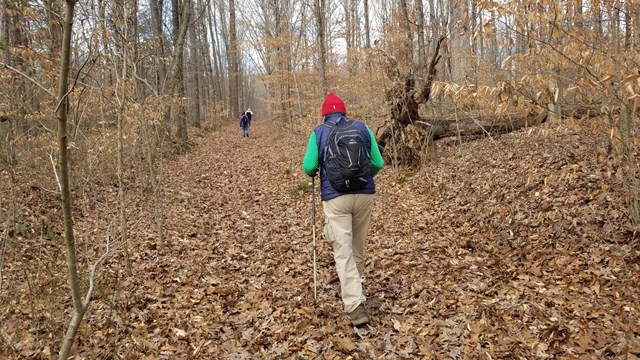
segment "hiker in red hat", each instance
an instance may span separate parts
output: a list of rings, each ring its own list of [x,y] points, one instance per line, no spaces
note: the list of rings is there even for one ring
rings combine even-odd
[[[345,312],[349,314],[351,323],[356,326],[368,323],[369,319],[364,307],[365,297],[363,292],[364,260],[365,240],[370,224],[375,191],[374,176],[382,169],[384,162],[372,131],[361,122],[349,119],[343,100],[331,91],[326,97],[321,108],[324,122],[315,128],[309,139],[302,167],[304,172],[313,178],[320,168],[321,196],[325,216],[324,237],[333,244],[334,259],[341,287],[341,295],[344,305]]]

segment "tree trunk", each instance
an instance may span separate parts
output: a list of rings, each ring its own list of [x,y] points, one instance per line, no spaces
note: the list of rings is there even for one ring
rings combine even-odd
[[[196,32],[196,24],[193,24],[189,30],[190,43],[191,67],[192,80],[191,83],[193,87],[192,91],[193,97],[191,102],[192,106],[192,116],[194,125],[199,128],[201,123],[201,97],[200,99],[201,68],[199,60],[199,56],[198,49],[200,46],[197,41]],[[192,3],[192,12],[195,13],[195,4]]]
[[[468,61],[468,57],[469,49],[467,45],[467,37],[468,32],[466,20],[467,16],[466,0],[452,0],[450,5],[451,7],[451,27],[450,38],[451,45],[449,48],[449,52],[452,56],[451,61],[451,80],[456,83],[463,84],[468,75],[469,66]]]
[[[163,9],[163,0],[151,0],[150,4],[152,24],[154,39],[156,42],[156,81],[157,91],[160,95],[165,93],[165,89],[167,75],[166,52],[166,40],[163,28],[163,21],[164,17],[162,9]],[[162,125],[162,132],[164,136],[170,139],[171,135],[170,112],[163,112]]]
[[[347,58],[347,70],[350,76],[353,75],[353,70],[354,72],[352,61],[355,56],[354,52],[353,35],[353,24],[354,20],[352,17],[351,8],[350,4],[355,0],[343,0],[343,4],[345,17],[345,38]]]
[[[230,89],[231,85],[230,84],[232,76],[230,72],[231,67],[229,63],[230,59],[231,48],[229,30],[226,17],[227,13],[224,6],[218,5],[219,15],[219,24],[216,22],[218,30],[215,34],[220,37],[218,39],[218,44],[220,44],[221,49],[216,54],[221,83],[222,97],[225,101],[225,106],[228,110],[229,116],[233,115],[234,110],[231,108]],[[226,60],[221,56],[224,54],[228,54]],[[223,2],[227,0],[217,0]]]
[[[326,77],[326,53],[325,46],[326,42],[325,31],[325,0],[314,0],[314,5],[316,24],[318,48],[318,69],[321,86],[322,86],[323,96],[329,92],[329,89]],[[367,26],[367,34],[369,33]]]
[[[186,106],[183,104],[176,106],[177,126],[176,138],[178,139],[178,143],[181,148],[183,148],[187,145],[188,141],[188,136],[187,117]],[[176,96],[179,98],[183,98],[186,97],[185,85],[184,64],[184,56],[182,60],[179,65],[177,87],[177,92]]]
[[[9,3],[8,4],[9,0],[2,0],[1,4],[2,6],[2,15],[0,19],[1,23],[0,41],[4,44],[9,44],[10,36],[9,37],[10,25],[10,15],[11,11]],[[8,45],[0,49],[4,63],[11,64],[11,56]]]
[[[177,88],[178,90],[178,95],[183,88],[178,88],[182,80],[183,57],[184,49],[184,44],[189,24],[191,12],[191,0],[185,0],[181,5],[180,19],[176,22],[179,24],[177,37],[175,36],[174,50],[171,65],[164,89],[164,94],[165,99],[175,96]],[[179,118],[178,134],[177,134],[182,144],[186,143],[187,137],[186,128],[182,122],[184,118]],[[169,113],[171,109],[165,102],[163,105],[163,114]],[[183,112],[185,107],[180,107]]]
[[[590,4],[589,6],[593,13],[594,21],[593,19],[594,27],[594,31],[598,40],[603,39],[603,32],[602,21],[603,21],[601,8],[600,7],[600,0],[590,0]]]
[[[235,5],[235,0],[229,0],[229,17],[230,21],[229,28],[229,41],[230,45],[229,60],[230,70],[229,68],[230,78],[230,84],[229,88],[231,116],[238,119],[240,110],[239,103],[239,55],[237,39]]]
[[[416,25],[417,23],[418,51],[418,79],[422,79],[424,77],[426,65],[426,47],[425,38],[424,13],[424,9],[422,0],[416,1],[417,20]]]
[[[359,12],[359,1],[352,0],[350,4],[351,8],[352,28],[352,45],[356,51],[355,55],[353,59],[354,65],[356,72],[359,68],[359,58],[360,60],[359,50],[362,49],[361,18]]]
[[[370,25],[369,8],[369,4],[368,0],[364,0],[364,7],[363,11],[364,13],[364,17],[365,25],[364,23],[365,31],[365,45],[366,49],[370,49],[371,47],[370,32]]]
[[[552,52],[549,61],[549,69],[550,75],[548,88],[551,95],[549,104],[547,106],[549,113],[549,121],[559,121],[562,117],[562,111],[561,107],[562,97],[562,84],[560,76],[560,69],[558,56],[556,52]],[[547,41],[548,44],[553,44],[557,46],[559,40],[554,35],[555,26],[551,26],[548,30]],[[554,23],[559,29],[562,25],[560,23],[560,14],[556,13],[551,16]],[[555,6],[556,12],[561,7]]]
[[[400,61],[408,66],[412,67],[413,61],[413,39],[411,30],[410,26],[410,22],[407,3],[407,0],[399,0],[401,15],[400,29],[404,36],[404,40],[401,46]]]
[[[210,69],[211,83],[210,85],[213,96],[215,107],[217,108],[218,104],[223,104],[225,98],[223,89],[225,88],[224,83],[224,77],[222,73],[222,68],[220,60],[221,44],[218,37],[218,29],[217,22],[210,6],[207,9],[207,13],[209,34],[211,34],[211,44],[213,56],[210,62]]]
[[[126,267],[129,274],[132,272],[128,246],[126,215],[126,206],[124,176],[124,128],[126,117],[126,112],[128,97],[126,84],[128,79],[129,55],[129,26],[130,22],[124,21],[122,52],[122,67],[120,85],[121,94],[120,95],[120,106],[117,121],[117,167],[118,189],[119,223],[119,237],[124,245]],[[128,19],[127,11],[129,6],[123,6],[123,19]],[[130,6],[130,11],[137,12],[136,7]],[[136,42],[135,37],[132,42]]]
[[[83,308],[81,312],[74,312],[68,328],[63,339],[63,342],[58,356],[58,360],[67,360],[69,356],[72,347],[78,330],[84,315],[86,312],[86,308]]]
[[[280,12],[279,21],[280,32],[286,41],[281,42],[282,65],[281,69],[282,79],[282,92],[283,96],[282,109],[286,123],[290,124],[293,118],[292,113],[293,106],[291,89],[295,86],[292,85],[293,62],[292,43],[293,39],[290,27],[289,20],[291,17],[291,10],[289,6],[289,2],[286,0],[282,2],[282,11]]]
[[[631,12],[633,16],[633,30],[632,49],[635,50],[636,57],[635,58],[636,63],[640,63],[640,2],[633,2],[630,6]]]
[[[640,184],[637,177],[637,163],[636,159],[633,155],[633,150],[634,146],[633,142],[631,114],[628,103],[627,96],[621,86],[619,92],[616,97],[619,101],[618,128],[620,135],[622,160],[625,165],[627,194],[627,202],[629,217],[633,225],[637,228],[640,223]],[[622,34],[619,22],[623,5],[621,0],[616,1],[616,20],[614,26],[615,31],[612,35],[613,43],[616,79],[616,83],[623,84],[623,66],[624,62],[623,58],[631,44],[630,30],[631,6],[627,6],[627,11],[625,11],[625,19],[624,50],[620,43]]]
[[[632,20],[631,22],[632,16],[631,9],[630,0],[620,0],[619,5],[618,12],[622,11],[624,16],[624,48],[627,51],[631,49],[632,37]],[[624,7],[624,11],[620,10]]]
[[[152,23],[152,27],[155,43],[156,54],[157,58],[156,77],[158,92],[161,92],[162,87],[163,87],[166,75],[165,50],[165,44],[166,42],[163,27],[163,0],[150,0],[150,10]]]
[[[429,6],[429,14],[430,33],[433,38],[436,34],[438,34],[439,29],[439,25],[437,21],[436,20],[436,16],[435,3],[434,5],[435,0],[428,0]]]
[[[131,5],[131,11],[129,19],[130,25],[130,35],[132,49],[131,52],[131,60],[133,64],[137,63],[139,58],[138,35],[138,0],[132,0]]]
[[[491,136],[512,132],[526,127],[535,126],[545,121],[546,111],[541,113],[528,115],[520,114],[506,114],[498,116],[494,115],[473,115],[466,113],[454,115],[447,117],[429,117],[413,124],[416,126],[424,129],[432,135],[429,140],[437,140],[451,137],[472,138]]]
[[[200,45],[198,48],[200,58],[201,57],[203,64],[201,64],[202,68],[200,87],[201,91],[200,95],[202,103],[200,107],[201,112],[203,109],[205,114],[211,113],[217,100],[214,85],[214,75],[211,57],[212,49],[214,48],[213,39],[210,40],[207,31],[207,18],[210,12],[207,10],[203,15],[203,21],[200,22],[200,28],[199,33],[202,37],[198,40]]]
[[[67,359],[78,329],[79,325],[86,310],[80,295],[80,281],[78,275],[74,233],[73,228],[70,181],[70,169],[68,155],[69,151],[68,142],[67,123],[69,107],[69,86],[68,82],[70,69],[71,43],[73,24],[75,0],[66,0],[64,23],[64,29],[60,59],[60,75],[57,94],[58,102],[57,114],[58,126],[57,132],[59,157],[59,185],[61,193],[61,203],[63,210],[64,234],[67,251],[67,261],[69,282],[71,290],[73,305],[73,317],[59,352],[59,360]]]
[[[548,105],[549,115],[549,121],[556,121],[561,120],[562,116],[561,100],[562,98],[562,89],[560,75],[560,68],[551,61],[551,69],[550,67],[551,76],[549,80],[549,91],[551,95],[550,101]]]
[[[62,11],[61,6],[61,2],[53,0],[46,1],[49,11],[46,12],[47,16],[47,21],[49,28],[51,45],[50,46],[50,55],[52,59],[59,56],[60,50],[61,40],[63,32],[62,25],[58,16]]]
[[[6,49],[5,55],[7,64],[30,76],[34,74],[34,68],[29,60],[21,53],[21,49],[27,49],[31,48],[28,26],[26,20],[28,16],[27,12],[30,7],[26,0],[5,0],[5,7],[3,17],[5,24],[7,42],[3,44],[2,48]],[[31,112],[34,106],[37,107],[38,103],[32,95],[35,91],[32,88],[32,83],[20,76],[13,75],[3,80],[5,87],[12,90],[6,94],[11,94],[10,98],[5,99],[5,103],[10,104],[14,104],[15,117],[14,118],[16,129],[26,131],[28,126],[25,120],[26,115]],[[60,44],[53,43],[55,35],[59,35],[59,26],[54,26],[51,30],[51,47],[49,51],[52,55],[52,59],[59,55],[59,51],[54,52]]]

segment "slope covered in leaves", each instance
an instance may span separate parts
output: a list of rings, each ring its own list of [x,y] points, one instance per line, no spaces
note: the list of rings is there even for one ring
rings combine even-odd
[[[165,242],[156,241],[152,197],[131,196],[129,236],[134,275],[126,275],[122,256],[110,258],[99,275],[99,287],[75,345],[78,358],[171,358],[232,359],[278,358],[367,359],[426,358],[440,359],[585,358],[633,359],[640,356],[639,276],[640,247],[630,231],[624,209],[623,187],[615,162],[605,154],[606,141],[575,125],[525,131],[438,150],[434,160],[420,172],[395,171],[388,165],[377,178],[378,190],[369,240],[365,284],[372,323],[363,329],[351,328],[342,308],[329,245],[318,235],[318,300],[313,302],[311,195],[308,179],[299,169],[310,128],[296,132],[266,122],[256,121],[249,139],[242,138],[238,127],[230,125],[196,140],[197,145],[190,153],[165,161],[163,168]],[[3,311],[3,321],[8,321],[0,349],[9,356],[45,357],[59,346],[60,332],[49,336],[43,331],[29,335],[36,340],[26,343],[16,334],[28,335],[28,310],[20,312]],[[102,208],[77,220],[78,233],[85,234],[110,226]],[[58,309],[68,309],[69,299],[61,292]],[[322,210],[318,200],[317,234],[321,234]],[[13,304],[28,308],[23,298]],[[59,261],[59,276],[65,275]]]

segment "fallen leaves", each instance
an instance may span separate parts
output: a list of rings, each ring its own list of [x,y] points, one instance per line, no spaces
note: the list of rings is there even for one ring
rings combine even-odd
[[[187,335],[186,331],[177,328],[173,328],[172,330],[177,338],[179,339],[181,338],[185,338]]]
[[[256,121],[255,138],[243,139],[234,127],[222,129],[198,140],[198,146],[190,154],[166,160],[165,179],[165,245],[155,241],[152,199],[147,194],[129,194],[133,205],[128,214],[137,225],[131,229],[129,242],[134,275],[125,275],[122,259],[114,256],[100,272],[99,290],[78,336],[76,357],[89,359],[116,353],[125,358],[250,359],[251,358],[395,359],[395,358],[468,359],[498,359],[499,358],[632,358],[640,356],[640,252],[627,231],[622,182],[615,176],[615,165],[590,129],[531,130],[442,149],[437,159],[422,171],[398,181],[390,166],[376,178],[379,187],[367,246],[366,281],[367,308],[373,322],[355,330],[343,312],[330,247],[319,235],[317,269],[318,270],[318,301],[312,299],[311,194],[301,186],[299,169],[307,137]],[[15,296],[0,292],[0,354],[12,359],[38,354],[47,359],[59,346],[60,335],[67,319],[62,304],[68,301],[61,248],[53,246],[43,249],[52,255],[19,259],[8,265],[6,283],[15,289]],[[77,220],[77,232],[90,260],[93,240],[109,226],[106,209],[114,202]],[[37,310],[49,315],[32,320],[29,287],[22,281],[19,260],[48,265],[49,272],[38,272]],[[316,203],[317,234],[321,234],[322,204]]]
[[[330,343],[331,343],[335,346],[337,350],[342,352],[348,354],[357,349],[357,347],[353,340],[349,338],[341,337],[335,337],[335,336],[328,339]]]

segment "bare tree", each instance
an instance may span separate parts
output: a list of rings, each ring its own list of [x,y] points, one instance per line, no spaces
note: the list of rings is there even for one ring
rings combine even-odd
[[[182,104],[171,107],[172,114],[176,119],[177,129],[176,134],[180,147],[182,148],[187,145],[188,137],[187,120],[186,107]],[[178,54],[175,87],[174,92],[170,95],[179,98],[186,97],[185,89],[184,64],[184,51],[182,50],[183,44],[180,44],[181,49]],[[182,14],[186,12],[190,14],[192,10],[191,4],[186,4],[178,0],[172,0],[173,8],[174,10],[172,15],[173,25],[174,29],[181,29]],[[173,33],[174,48],[178,46],[177,42],[180,33],[175,31]],[[189,21],[189,16],[187,16],[185,20]],[[188,27],[189,23],[184,25]],[[187,40],[184,38],[183,42]]]
[[[87,309],[88,304],[83,302],[80,293],[80,285],[77,268],[75,241],[71,208],[70,172],[68,156],[68,145],[67,124],[69,104],[69,80],[72,28],[74,14],[75,0],[66,0],[64,24],[58,93],[58,106],[57,110],[58,126],[57,130],[59,158],[59,182],[64,220],[64,235],[67,248],[67,263],[74,310],[72,318],[59,353],[59,359],[65,360],[68,356],[80,323]]]
[[[221,79],[224,83],[225,86],[222,87],[226,101],[225,105],[228,109],[229,115],[233,116],[233,115],[237,110],[231,109],[231,101],[230,90],[231,86],[230,82],[232,78],[230,71],[231,67],[230,63],[231,55],[231,47],[228,20],[227,18],[229,13],[228,6],[221,4],[226,4],[227,0],[220,0],[218,3],[218,23],[216,27],[218,30],[219,54],[217,57],[219,64],[219,70],[221,75]]]
[[[166,52],[167,54],[166,43],[167,43],[164,31],[163,21],[164,17],[163,10],[164,7],[163,0],[150,0],[150,8],[153,32],[155,43],[156,55],[155,59],[156,77],[156,93],[163,93],[163,90],[167,76]],[[163,119],[163,136],[170,138],[171,136],[170,123],[170,112],[165,112]]]
[[[224,74],[222,62],[222,58],[227,52],[227,48],[224,44],[224,40],[220,41],[220,33],[226,32],[226,28],[223,26],[219,26],[215,13],[209,5],[207,11],[208,27],[208,31],[211,35],[211,45],[212,49],[211,64],[209,70],[212,83],[210,85],[216,105],[224,103],[227,86],[226,85],[227,78]],[[222,9],[221,5],[218,9]]]
[[[345,23],[345,40],[347,49],[347,62],[348,70],[351,75],[355,75],[357,68],[357,55],[359,50],[357,46],[359,23],[357,12],[358,1],[352,0],[344,0],[343,7],[344,5]]]
[[[75,241],[73,225],[70,177],[70,172],[67,124],[69,107],[69,97],[71,90],[68,83],[69,79],[72,30],[76,0],[66,0],[64,19],[60,66],[57,113],[58,127],[57,133],[59,158],[59,184],[63,211],[64,235],[67,251],[68,276],[73,302],[73,313],[58,356],[59,360],[67,360],[79,327],[90,303],[93,290],[93,281],[96,268],[109,253],[108,244],[107,249],[94,265],[90,273],[89,286],[84,301],[81,297],[80,281],[78,276]]]
[[[117,121],[117,133],[118,137],[117,146],[117,166],[118,188],[119,218],[119,238],[124,242],[124,247],[126,266],[128,273],[132,273],[131,263],[128,245],[127,232],[126,210],[127,210],[125,193],[124,172],[124,143],[125,139],[124,132],[124,128],[126,124],[126,111],[129,96],[126,85],[128,80],[129,62],[129,50],[130,42],[129,31],[133,21],[135,24],[138,15],[130,15],[127,11],[137,13],[137,6],[124,6],[122,7],[123,15],[122,13],[124,27],[123,31],[122,58],[122,67],[120,79],[120,93],[119,99],[120,104]],[[135,54],[137,46],[133,45],[133,53]],[[137,4],[136,0],[133,0],[133,5]],[[133,43],[137,42],[134,36]],[[134,32],[137,27],[133,27]]]
[[[363,15],[364,19],[365,43],[365,47],[368,49],[372,48],[371,47],[370,30],[370,25],[369,6],[369,2],[368,0],[364,0],[363,5],[364,3]]]
[[[193,97],[191,103],[193,122],[196,127],[200,127],[201,117],[201,97],[200,99],[201,91],[200,87],[201,81],[201,69],[199,59],[199,53],[198,49],[201,45],[198,43],[198,39],[196,35],[196,24],[201,22],[199,21],[189,28],[190,57],[191,63],[191,80]],[[196,4],[192,2],[192,13],[195,13]]]
[[[236,20],[235,0],[229,0],[229,41],[230,45],[229,62],[230,84],[229,88],[230,96],[230,108],[232,117],[237,118],[239,115],[240,106],[239,108],[239,50],[237,37]]]

